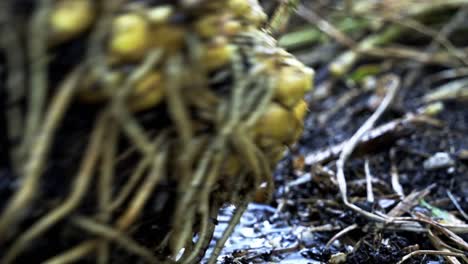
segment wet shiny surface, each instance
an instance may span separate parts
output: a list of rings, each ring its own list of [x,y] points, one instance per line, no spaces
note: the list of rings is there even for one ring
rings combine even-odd
[[[288,216],[277,212],[276,208],[270,206],[258,204],[250,204],[247,210],[242,217],[239,225],[236,227],[234,232],[226,243],[224,248],[218,260],[218,263],[281,263],[290,264],[295,263],[299,264],[320,263],[320,262],[304,256],[304,251],[299,248],[301,241],[313,240],[313,235],[303,226],[298,226],[287,222]],[[231,215],[234,213],[235,208],[231,205],[220,210],[218,221],[219,221],[214,234],[214,240],[219,239],[227,226]],[[216,241],[212,241],[211,247],[205,256],[209,256]]]

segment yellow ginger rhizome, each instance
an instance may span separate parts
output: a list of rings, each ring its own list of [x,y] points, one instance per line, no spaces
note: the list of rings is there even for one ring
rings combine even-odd
[[[132,263],[138,260],[151,263],[199,263],[211,241],[219,208],[230,203],[238,207],[230,223],[235,225],[246,205],[255,198],[267,202],[273,191],[272,170],[287,147],[295,143],[300,136],[308,106],[302,97],[312,88],[313,71],[278,46],[263,29],[269,21],[256,0],[103,1],[83,0],[26,0],[21,1],[6,1],[2,6],[2,67],[6,70],[0,84],[5,115],[0,119],[2,143],[2,177],[0,209],[0,263],[23,263],[32,257],[36,262],[57,263],[87,262],[94,263]],[[213,263],[230,231],[229,227],[214,249]]]

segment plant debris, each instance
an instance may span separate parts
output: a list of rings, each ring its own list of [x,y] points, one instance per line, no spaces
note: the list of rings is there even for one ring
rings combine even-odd
[[[248,209],[219,259],[221,263],[424,263],[468,263],[468,225],[466,214],[468,207],[468,164],[464,158],[468,143],[468,110],[464,94],[466,74],[466,50],[468,39],[460,34],[465,31],[468,17],[467,1],[300,1],[296,13],[280,41],[301,59],[317,69],[316,89],[308,98],[310,110],[305,122],[304,134],[278,165],[275,174],[277,189],[274,202],[263,209],[257,206]],[[259,219],[246,225],[244,219],[258,214]],[[241,235],[252,226],[256,227],[248,237]],[[344,20],[355,22],[352,27],[344,27]],[[232,252],[249,252],[240,255]]]

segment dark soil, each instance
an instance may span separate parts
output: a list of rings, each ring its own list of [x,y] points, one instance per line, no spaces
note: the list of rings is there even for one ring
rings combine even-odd
[[[314,173],[314,167],[302,162],[311,154],[338,144],[349,138],[375,110],[371,103],[375,96],[375,92],[363,92],[321,124],[318,118],[336,104],[339,99],[351,89],[343,83],[336,83],[325,100],[310,99],[310,113],[307,119],[304,135],[298,144],[291,149],[277,168],[276,175],[277,190],[273,204],[251,206],[227,244],[221,263],[329,263],[333,255],[341,252],[347,255],[345,263],[368,263],[389,264],[396,263],[413,248],[434,249],[426,234],[377,228],[367,219],[342,205],[338,187],[330,181],[329,177]],[[464,211],[468,211],[468,164],[459,154],[468,149],[468,114],[466,102],[452,100],[443,102],[443,110],[433,117],[441,122],[440,126],[420,124],[406,128],[406,133],[399,133],[380,141],[371,142],[348,161],[345,171],[348,183],[348,196],[364,210],[388,212],[398,201],[391,187],[391,163],[396,167],[405,195],[435,185],[424,199],[427,203],[449,212],[462,219],[457,209],[447,196],[450,191]],[[421,97],[435,88],[425,85],[418,84],[410,87],[403,87],[398,102],[384,114],[377,126],[401,118],[408,113],[415,113],[422,104]],[[454,161],[454,165],[432,170],[424,168],[424,161],[438,152],[447,153]],[[366,192],[364,164],[366,158],[375,181],[374,186],[375,203],[366,203]],[[404,263],[445,263],[443,257],[420,255],[412,258]],[[357,224],[357,228],[336,241],[327,249],[325,245],[337,232],[353,224]],[[288,184],[308,173],[312,175],[311,180],[289,188]],[[335,172],[335,159],[318,164]],[[328,231],[314,231],[314,228],[327,225],[334,228]],[[317,80],[317,86],[328,80],[326,73],[321,80]],[[421,210],[427,213],[427,208],[415,207],[413,211]],[[423,72],[422,78],[432,72]],[[404,70],[401,77],[406,77]],[[405,69],[392,69],[396,71]]]

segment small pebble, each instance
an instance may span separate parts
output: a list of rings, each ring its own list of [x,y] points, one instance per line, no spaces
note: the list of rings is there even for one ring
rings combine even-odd
[[[424,161],[423,165],[425,170],[433,170],[450,167],[455,165],[455,162],[449,154],[445,152],[438,152]]]
[[[395,200],[391,199],[380,199],[378,202],[379,206],[385,209],[390,207],[394,205],[396,202]]]
[[[463,160],[464,160],[468,161],[468,149],[462,149],[464,150],[460,150],[457,155],[458,157],[458,159]]]
[[[345,263],[346,261],[347,255],[345,253],[341,252],[338,253],[333,255],[332,255],[329,261],[330,264],[334,264]]]

